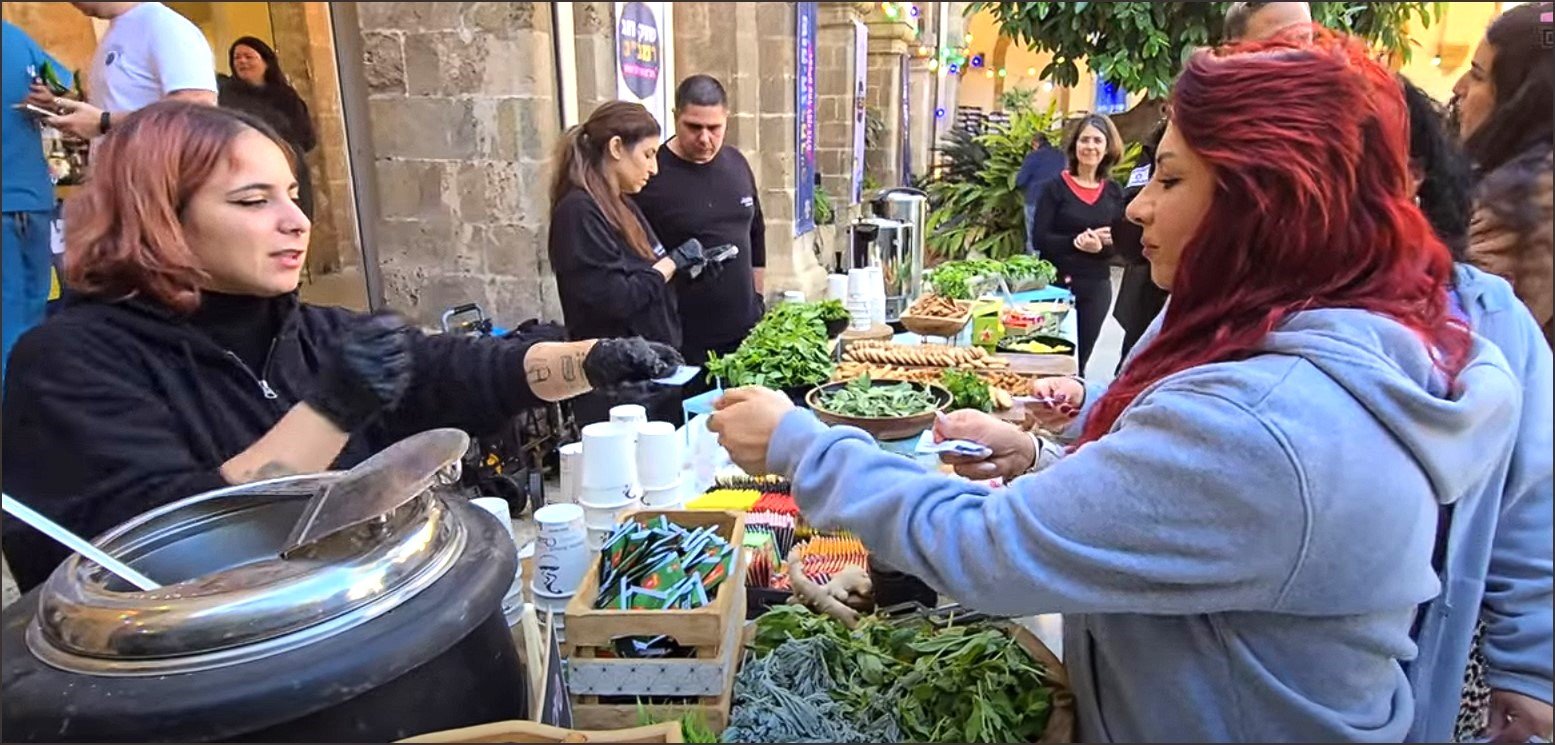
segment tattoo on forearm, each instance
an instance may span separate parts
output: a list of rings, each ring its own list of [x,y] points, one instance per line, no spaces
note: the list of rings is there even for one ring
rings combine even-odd
[[[548,364],[543,362],[531,363],[527,368],[527,379],[531,386],[542,384],[548,381],[552,378],[552,372]]]
[[[576,382],[581,375],[581,361],[577,355],[570,355],[562,358],[562,376],[565,381],[569,383]]]

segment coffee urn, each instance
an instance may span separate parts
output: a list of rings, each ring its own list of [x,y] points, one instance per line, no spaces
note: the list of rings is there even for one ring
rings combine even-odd
[[[925,262],[927,225],[929,207],[927,194],[920,190],[908,187],[894,187],[878,192],[870,201],[872,214],[876,217],[908,225],[904,243],[898,254],[886,258],[897,267],[895,272],[887,268],[887,295],[905,299],[894,315],[888,301],[888,313],[894,321],[916,297],[921,296],[923,274]],[[892,276],[897,279],[893,285]]]
[[[885,322],[890,323],[896,322],[913,298],[906,294],[908,286],[905,281],[909,275],[904,262],[910,249],[910,226],[904,222],[876,217],[862,217],[849,226],[849,242],[838,258],[837,273],[846,274],[853,269],[880,267],[885,289]]]

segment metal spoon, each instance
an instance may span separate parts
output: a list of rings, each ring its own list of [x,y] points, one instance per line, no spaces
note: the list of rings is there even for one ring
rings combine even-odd
[[[46,517],[7,495],[0,494],[0,508],[88,559],[98,564],[116,576],[144,591],[158,590],[162,586]]]

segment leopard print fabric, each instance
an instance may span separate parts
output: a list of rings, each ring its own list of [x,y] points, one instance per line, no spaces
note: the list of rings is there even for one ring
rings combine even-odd
[[[1485,633],[1485,625],[1482,621],[1477,628],[1471,649],[1464,681],[1462,701],[1456,722],[1454,741],[1459,742],[1474,742],[1483,741],[1488,725],[1491,692],[1486,681],[1486,662],[1481,648]]]

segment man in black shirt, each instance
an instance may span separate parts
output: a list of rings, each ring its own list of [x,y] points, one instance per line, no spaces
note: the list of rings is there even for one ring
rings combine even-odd
[[[709,271],[698,282],[675,278],[683,336],[683,354],[688,365],[704,365],[710,350],[725,355],[737,347],[764,312],[762,277],[765,261],[765,226],[754,175],[744,156],[735,147],[723,145],[728,112],[726,91],[716,79],[706,75],[692,75],[677,87],[675,102],[676,135],[658,150],[659,172],[634,199],[664,245],[678,245],[694,237],[710,252],[723,245],[737,246],[738,254],[719,265],[709,264]],[[701,377],[684,387],[687,397],[706,390]]]

